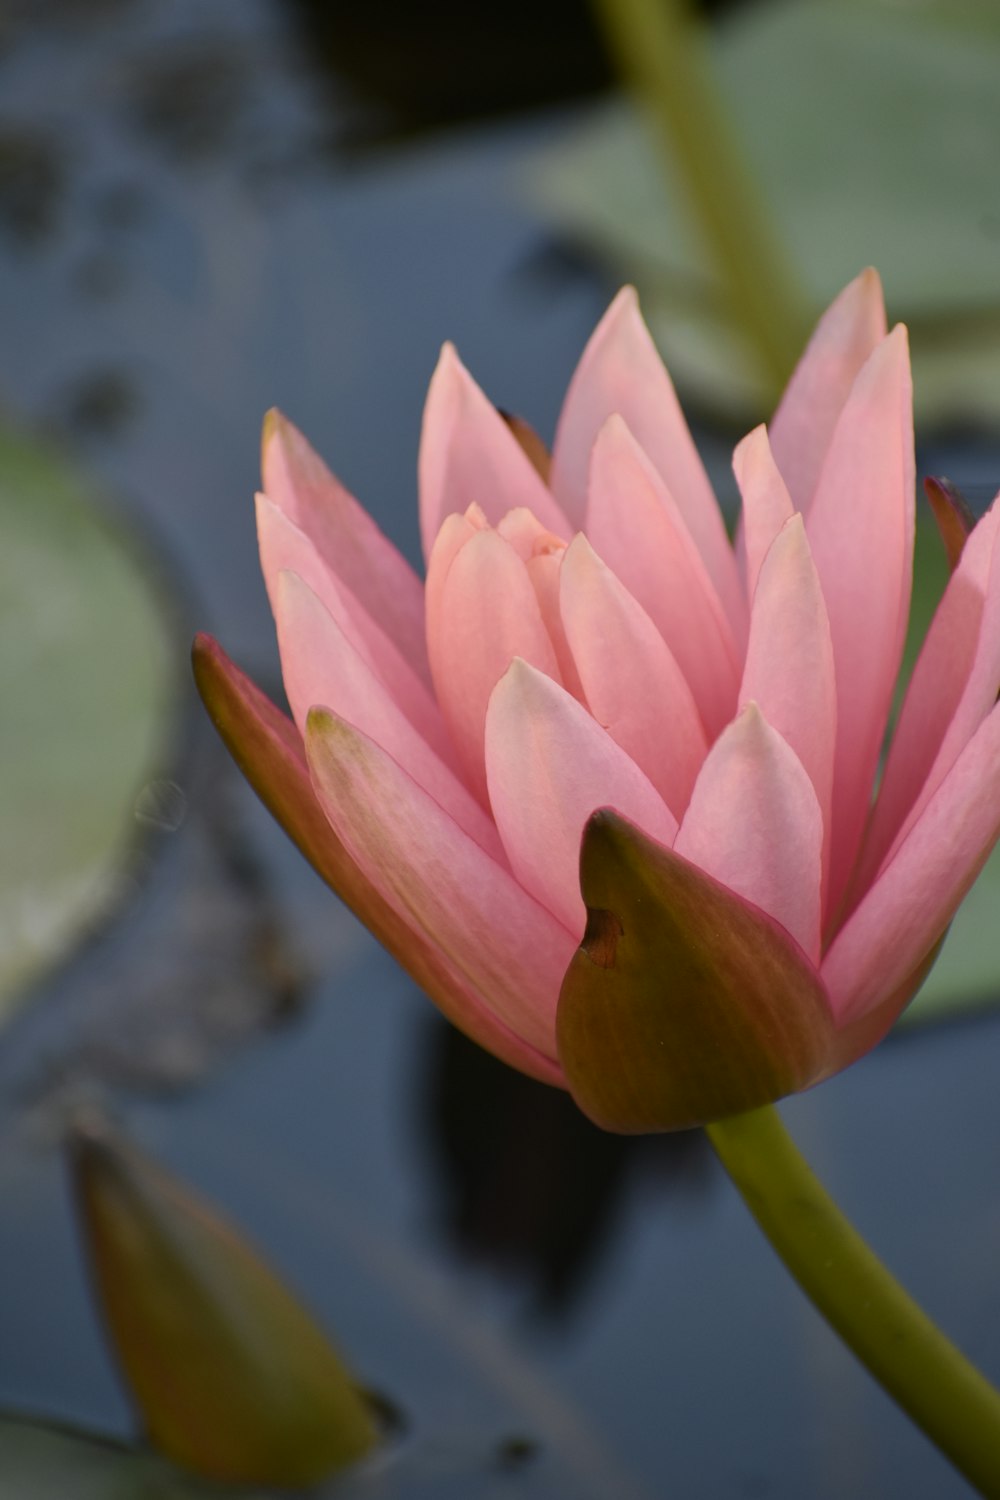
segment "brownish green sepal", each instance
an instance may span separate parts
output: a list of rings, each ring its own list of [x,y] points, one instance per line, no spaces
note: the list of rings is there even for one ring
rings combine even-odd
[[[267,1266],[215,1212],[132,1147],[105,1130],[78,1130],[70,1145],[71,1172],[90,1264],[105,1323],[127,1382],[153,1445],[180,1467],[212,1481],[292,1488],[308,1486],[363,1457],[378,1439],[370,1408],[324,1335]]]
[[[436,955],[411,932],[360,870],[330,826],[313,791],[299,730],[233,662],[214,638],[200,633],[193,643],[192,658],[196,685],[216,728],[250,786],[319,874],[434,999],[448,985]]]
[[[239,767],[265,805],[320,874],[356,910],[377,897],[328,824],[313,793],[300,734],[295,726],[235,664],[212,637],[199,633],[192,644],[192,661],[196,685],[215,727]]]
[[[833,1043],[834,1029],[826,994],[816,970],[787,933],[767,915],[665,847],[654,842],[611,809],[594,813],[585,829],[581,853],[581,889],[588,911],[587,931],[564,979],[557,1014],[558,1053],[574,1098],[587,1115],[603,1128],[626,1134],[688,1128],[757,1107],[805,1087],[818,1078]]]
[[[316,870],[445,1014],[463,1029],[469,1029],[456,1005],[454,978],[446,959],[433,943],[404,922],[352,859],[329,823],[313,791],[302,741],[296,727],[241,671],[212,637],[200,633],[193,642],[192,659],[196,684],[214,725],[249,784]]]
[[[968,536],[976,525],[976,518],[961,492],[952,482],[942,477],[927,477],[924,481],[924,488],[945,547],[950,571],[954,571],[958,563]]]

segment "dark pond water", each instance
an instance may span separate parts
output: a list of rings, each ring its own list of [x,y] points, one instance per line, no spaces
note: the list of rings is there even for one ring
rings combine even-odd
[[[128,913],[48,986],[0,1047],[0,1403],[127,1434],[132,1420],[88,1301],[53,1135],[63,1100],[98,1092],[140,1142],[212,1197],[246,1228],[333,1329],[357,1369],[405,1412],[413,1462],[378,1494],[548,1496],[548,1500],[879,1496],[943,1500],[966,1489],[858,1368],[788,1282],[698,1135],[623,1144],[592,1131],[563,1099],[509,1075],[455,1037],[383,953],[316,881],[232,774],[185,686],[177,739],[162,768],[184,791],[186,818],[156,842]],[[415,457],[423,393],[442,338],[450,336],[491,396],[550,432],[566,376],[612,288],[552,247],[516,188],[526,151],[559,131],[568,115],[554,111],[364,153],[344,153],[343,139],[394,133],[337,80],[309,68],[308,8],[253,0],[52,2],[6,6],[0,43],[0,400],[9,416],[59,437],[137,519],[180,580],[178,654],[195,624],[211,628],[263,683],[278,678],[271,624],[257,570],[251,508],[261,412],[274,403],[290,413],[410,556],[416,556]],[[797,1139],[892,1268],[982,1367],[1000,1380],[1000,1020],[993,1016],[892,1041],[844,1077],[785,1109]],[[703,434],[724,489],[729,437]],[[979,483],[984,460],[952,453]]]

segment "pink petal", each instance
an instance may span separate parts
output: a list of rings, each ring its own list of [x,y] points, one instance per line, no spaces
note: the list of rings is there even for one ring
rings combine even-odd
[[[861,892],[869,885],[891,850],[901,842],[992,705],[1000,679],[1000,547],[1000,506],[996,502],[971,533],[932,621],[913,672],[894,733],[856,884]],[[989,620],[983,617],[987,591],[992,601]]]
[[[823,834],[822,816],[812,784],[794,752],[766,721],[757,706],[750,703],[727,728],[708,754],[674,845],[674,851],[780,922],[814,963],[820,955],[821,858]]]
[[[279,575],[286,570],[296,573],[314,593],[370,669],[381,680],[388,693],[439,757],[451,764],[454,752],[434,697],[392,641],[321,558],[309,538],[264,495],[257,496],[257,525],[261,562],[273,610],[276,606]]]
[[[477,532],[491,529],[478,506],[473,505],[462,515],[453,514],[446,519],[437,536],[429,559],[425,589],[425,627],[429,660],[433,658],[434,650],[432,639],[437,634],[441,599],[445,580],[452,563],[458,553]]]
[[[414,571],[365,511],[331,473],[298,430],[279,413],[273,410],[266,417],[262,437],[263,487],[269,499],[310,539],[329,568],[347,587],[372,619],[376,620],[417,673],[430,685],[430,675],[424,645],[422,584]]]
[[[535,591],[542,619],[553,646],[558,668],[557,680],[580,702],[584,702],[584,694],[573,653],[566,637],[560,604],[560,585],[565,546],[557,553],[551,552],[539,554],[529,559],[525,566]]]
[[[497,531],[514,549],[519,557],[526,562],[538,551],[565,546],[565,542],[541,524],[532,512],[524,507],[518,507],[503,516],[496,527]]]
[[[407,775],[388,753],[337,716],[316,709],[309,715],[305,746],[317,794],[336,834],[388,903],[435,946],[460,975],[481,1004],[517,1036],[548,1059],[555,1058],[554,1015],[562,976],[573,953],[574,940],[472,839],[466,836],[441,806]]]
[[[733,468],[742,499],[742,508],[737,551],[742,556],[746,596],[751,604],[761,564],[775,537],[794,511],[787,489],[773,458],[766,428],[762,423],[736,446],[733,457]]]
[[[318,872],[449,1019],[480,1044],[511,1065],[545,1082],[565,1086],[558,1066],[521,1040],[488,1009],[481,997],[426,934],[418,933],[382,896],[352,858],[325,817],[310,780],[301,736],[292,722],[269,702],[209,637],[198,636],[192,652],[197,685],[219,733],[258,795]]]
[[[536,595],[541,615],[555,652],[560,679],[570,692],[582,702],[583,695],[572,654],[566,641],[559,605],[559,583],[562,560],[567,545],[539,524],[531,512],[521,509],[507,513],[497,528],[499,534],[512,545],[524,563]]]
[[[741,703],[756,701],[768,724],[790,745],[811,780],[829,837],[836,723],[836,700],[832,641],[826,608],[800,514],[787,521],[763,560],[753,600],[748,648],[740,694]]]
[[[837,425],[806,525],[829,616],[836,672],[838,712],[829,903],[835,909],[847,884],[870,807],[873,782],[900,662],[910,597],[914,517],[914,471],[911,387],[905,329],[899,327],[878,347],[859,374]]]
[[[515,656],[521,656],[550,676],[558,677],[557,661],[527,569],[512,547],[493,529],[473,533],[454,555],[444,577],[438,583],[434,553],[430,564],[435,573],[432,610],[428,615],[428,645],[438,700],[470,783],[486,802],[484,747],[486,712],[491,693]]]
[[[973,736],[902,845],[842,929],[823,961],[822,970],[839,1023],[844,1025],[874,1010],[883,999],[899,988],[941,936],[985,862],[1000,832],[1000,712],[995,707]]]
[[[640,314],[635,290],[628,286],[619,293],[592,336],[572,378],[560,416],[553,451],[552,490],[576,530],[583,530],[584,516],[588,516],[589,454],[610,415],[620,414],[673,495],[738,640],[745,630],[745,603],[734,558],[715,496],[683,415],[672,384]]]
[[[734,712],[739,676],[736,647],[720,602],[671,494],[620,417],[612,415],[604,425],[593,447],[587,534],[598,554],[651,617],[686,677],[709,737],[714,737]]]
[[[560,604],[567,642],[573,654],[585,702],[594,718],[648,777],[676,817],[682,816],[708,746],[691,690],[670,651],[649,616],[601,560],[582,533],[576,536],[563,557],[560,586]]]
[[[770,424],[771,446],[796,508],[808,512],[834,431],[857,375],[886,332],[886,320],[880,280],[875,270],[868,268],[845,288],[821,319]]]
[[[584,933],[585,911],[579,887],[580,843],[585,822],[598,806],[613,806],[658,841],[672,843],[677,822],[644,774],[565,690],[523,661],[515,660],[491,696],[486,726],[486,764],[490,798],[500,834],[516,878],[578,938]]]
[[[446,343],[431,381],[424,413],[419,458],[419,478],[421,533],[425,557],[429,559],[436,536],[448,515],[465,512],[471,503],[478,504],[491,524],[496,525],[507,512],[517,507],[529,507],[544,526],[563,538],[569,534],[566,518],[503,418],[466,371],[453,347]]]
[[[276,620],[284,683],[295,721],[304,735],[308,711],[317,704],[330,709],[369,737],[404,767],[419,785],[440,803],[457,824],[493,856],[502,858],[495,828],[476,800],[417,732],[355,647],[305,583],[293,573],[283,573],[278,582]]]

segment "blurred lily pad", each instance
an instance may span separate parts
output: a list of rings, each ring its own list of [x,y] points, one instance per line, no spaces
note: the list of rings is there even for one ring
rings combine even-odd
[[[807,294],[820,310],[864,265],[875,264],[884,278],[892,316],[909,322],[913,335],[918,419],[995,421],[1000,410],[1000,189],[993,144],[1000,136],[1000,10],[989,0],[918,0],[906,5],[884,0],[773,0],[734,14],[710,36],[716,75],[748,163]],[[532,193],[556,229],[591,247],[617,277],[638,284],[647,316],[686,395],[718,414],[743,420],[764,410],[764,389],[749,351],[728,315],[726,297],[677,178],[657,154],[635,109],[620,102],[597,107],[558,144],[545,150],[532,171]]]
[[[1,1417],[0,1422],[0,1500],[138,1500],[201,1500],[218,1491],[180,1475],[161,1460],[145,1451],[63,1428],[16,1417]]]
[[[66,462],[36,442],[0,428],[0,764],[0,1022],[11,1015],[32,981],[56,964],[91,927],[114,908],[121,893],[123,868],[137,834],[136,800],[164,760],[177,679],[165,598],[134,543]]]

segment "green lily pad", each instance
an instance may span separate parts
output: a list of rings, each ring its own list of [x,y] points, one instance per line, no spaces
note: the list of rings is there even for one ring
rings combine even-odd
[[[104,1439],[26,1419],[0,1416],[0,1500],[127,1500],[203,1500],[220,1492],[181,1475],[150,1453]]]
[[[710,35],[715,73],[745,159],[805,291],[819,311],[865,264],[877,265],[885,282],[891,315],[912,325],[918,418],[994,422],[1000,399],[1000,202],[992,145],[1000,136],[1000,10],[988,0],[926,0],[905,6],[885,0],[780,0],[743,9]],[[619,278],[637,283],[648,319],[684,392],[707,408],[743,420],[766,409],[765,389],[749,350],[726,312],[726,297],[676,175],[660,158],[635,108],[619,102],[601,106],[534,164],[533,195],[553,224],[591,246]]]
[[[125,862],[137,836],[136,799],[162,764],[178,678],[164,600],[132,540],[98,504],[93,493],[65,462],[38,444],[0,428],[0,765],[0,1023],[12,1014],[32,982],[62,958],[120,899]]]

